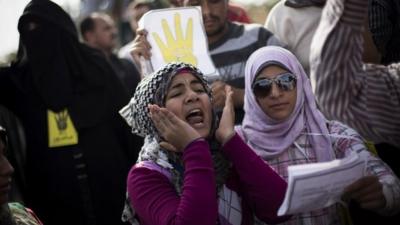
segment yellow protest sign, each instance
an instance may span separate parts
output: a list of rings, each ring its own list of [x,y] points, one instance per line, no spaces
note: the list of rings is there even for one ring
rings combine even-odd
[[[193,65],[197,66],[197,59],[193,53],[193,21],[191,17],[188,21],[185,34],[185,37],[182,31],[180,14],[175,12],[174,19],[175,35],[176,39],[172,34],[171,30],[165,18],[161,21],[164,34],[166,39],[166,43],[164,43],[156,32],[153,32],[152,34],[156,42],[162,53],[165,62],[171,62],[175,61],[189,63]]]
[[[218,77],[218,72],[211,58],[208,48],[208,43],[207,38],[202,20],[202,15],[199,7],[179,7],[177,8],[172,8],[152,10],[143,15],[139,22],[139,27],[144,29],[150,34],[145,37],[151,46],[151,56],[149,60],[142,59],[145,72],[144,76],[159,68],[163,67],[166,63],[173,62],[184,62],[194,65],[201,70],[205,77],[210,79]]]

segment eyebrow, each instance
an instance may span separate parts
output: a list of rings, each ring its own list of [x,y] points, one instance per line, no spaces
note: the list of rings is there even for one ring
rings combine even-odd
[[[180,88],[181,87],[185,85],[181,82],[180,82],[176,84],[175,84],[172,86],[171,86],[169,90],[176,89]]]
[[[267,79],[271,80],[274,79],[279,76],[285,74],[289,74],[287,73],[294,75],[292,72],[288,71],[280,73],[279,73],[272,78],[264,77],[260,77],[261,73],[257,76],[255,80]]]
[[[170,87],[170,90],[180,88],[182,86],[184,86],[183,82],[180,82]],[[192,79],[194,80],[190,81],[190,86],[198,84],[202,84],[203,83],[199,81],[201,80],[196,79]]]
[[[202,84],[202,82],[200,80],[196,79],[192,80],[192,82],[191,80],[190,85],[197,84]]]

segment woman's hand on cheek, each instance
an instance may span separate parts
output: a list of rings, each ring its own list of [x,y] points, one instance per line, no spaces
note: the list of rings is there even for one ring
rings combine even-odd
[[[219,125],[218,129],[216,131],[216,138],[219,143],[223,145],[224,144],[235,134],[234,127],[235,114],[234,109],[232,97],[233,93],[230,86],[226,84],[225,89],[225,103]]]
[[[187,123],[179,118],[174,114],[165,108],[161,108],[156,105],[149,105],[150,115],[151,118],[161,137],[163,137],[165,141],[160,143],[161,147],[166,148],[167,150],[179,152],[183,151],[186,146],[192,141],[201,137],[199,133]]]
[[[344,190],[343,198],[347,200],[353,199],[359,204],[361,208],[371,210],[378,210],[384,208],[386,205],[386,201],[383,193],[383,189],[382,185],[379,181],[378,177],[374,176],[366,176],[356,181]]]

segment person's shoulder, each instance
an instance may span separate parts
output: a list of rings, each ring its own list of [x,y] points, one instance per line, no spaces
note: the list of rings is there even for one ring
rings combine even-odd
[[[171,179],[171,174],[169,170],[152,161],[142,161],[137,163],[132,167],[132,168],[129,173],[129,177],[136,177],[140,175],[144,175],[142,176],[153,174],[160,174],[165,177],[169,180]]]
[[[276,19],[282,18],[282,17],[286,16],[291,17],[295,15],[297,15],[295,16],[303,14],[306,12],[311,12],[316,10],[318,11],[322,11],[322,8],[320,7],[314,6],[310,6],[306,7],[298,8],[291,7],[285,4],[285,0],[281,0],[272,7],[268,15],[272,15],[276,17]]]
[[[174,186],[172,186],[172,179],[170,173],[168,176],[162,172],[162,168],[159,165],[152,161],[143,161],[135,164],[131,169],[127,178],[127,188],[131,201],[136,201],[143,192],[152,189],[153,192],[155,187],[159,191],[163,191],[160,189],[169,189]]]
[[[357,131],[346,124],[343,123],[339,121],[333,120],[327,122],[328,126],[329,133],[332,135],[340,138],[341,137],[351,137],[359,139],[362,139],[360,135]]]
[[[261,30],[267,30],[263,25],[256,23],[247,23],[235,22],[237,21],[231,22],[232,21],[228,22],[229,26],[228,25],[229,32],[229,36],[237,37],[242,35],[245,34],[253,32],[257,32]]]
[[[310,20],[319,18],[322,12],[322,7],[315,6],[311,6],[299,8],[295,8],[285,5],[285,2],[286,1],[282,0],[273,6],[271,10],[268,14],[268,18],[269,20],[273,19],[277,22],[281,22],[282,23],[287,22],[284,20],[298,21],[299,23],[303,21],[304,20]]]
[[[236,25],[241,27],[243,31],[244,34],[252,34],[252,33],[256,35],[260,35],[260,31],[262,34],[266,34],[270,35],[273,33],[270,31],[262,25],[257,23],[241,24],[236,23]]]
[[[267,29],[265,28],[264,27],[264,26],[258,23],[240,23],[236,22],[234,23],[240,26],[243,26],[246,30],[257,29]]]
[[[28,208],[24,207],[22,204],[15,202],[7,204],[9,205],[9,207],[10,211],[17,225],[42,225],[41,221],[39,219],[33,211]]]
[[[284,2],[286,1],[282,0],[278,2],[273,6],[268,14],[269,15],[279,16],[279,14],[285,11],[290,10],[291,10],[291,8],[286,6],[285,6]]]

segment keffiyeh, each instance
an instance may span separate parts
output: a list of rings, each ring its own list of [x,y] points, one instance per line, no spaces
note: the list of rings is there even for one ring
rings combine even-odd
[[[183,172],[176,167],[183,168],[183,164],[181,154],[168,151],[160,148],[159,142],[161,138],[149,115],[148,104],[156,104],[162,107],[165,105],[165,97],[172,80],[174,76],[182,72],[188,72],[192,74],[201,81],[206,92],[212,102],[212,95],[210,87],[200,71],[192,65],[180,62],[173,62],[167,64],[157,71],[145,77],[138,85],[134,95],[129,104],[120,110],[120,114],[132,128],[132,133],[145,137],[145,142],[139,154],[137,163],[148,161],[152,162],[164,169],[167,169],[171,175],[171,182],[178,194],[180,195],[182,191],[183,179]],[[229,163],[219,151],[212,151],[212,155],[216,174],[217,188],[220,189],[224,183],[230,167]],[[122,217],[122,221],[128,221],[132,224],[139,224],[134,217],[134,207],[127,196],[127,200]],[[212,127],[210,133],[212,136],[217,126],[218,121],[215,111],[213,115]],[[215,143],[213,138],[208,138],[212,149]]]
[[[132,133],[144,137],[148,135],[158,137],[157,132],[149,116],[148,104],[156,104],[160,106],[164,106],[164,99],[168,88],[172,78],[182,70],[186,70],[190,72],[200,80],[201,80],[207,93],[211,99],[212,96],[210,88],[203,76],[203,74],[195,67],[189,64],[178,62],[173,62],[167,64],[159,70],[143,78],[143,79],[138,85],[134,95],[129,104],[119,111],[121,115],[132,128]]]

